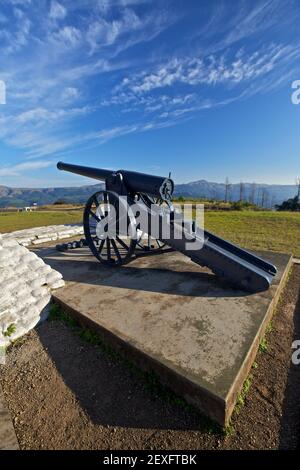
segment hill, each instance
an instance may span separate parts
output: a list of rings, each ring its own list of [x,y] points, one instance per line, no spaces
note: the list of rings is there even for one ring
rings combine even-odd
[[[41,188],[12,188],[4,186],[0,186],[0,207],[18,207],[29,206],[35,203],[42,205],[52,204],[58,200],[64,200],[65,202],[77,204],[85,202],[91,194],[102,189],[105,186],[101,183],[94,185],[89,185],[78,187]]]
[[[251,201],[256,204],[270,207],[279,204],[283,201],[296,195],[296,185],[271,185],[265,184],[243,183],[242,193],[243,191],[243,200],[247,201]],[[206,180],[200,180],[194,182],[176,185],[175,190],[175,195],[178,196],[209,199],[218,200],[224,200],[225,197],[226,187],[224,183],[207,182]],[[238,201],[240,198],[240,183],[231,184],[228,190],[228,199],[232,201]]]
[[[76,187],[42,188],[12,188],[5,186],[0,186],[0,207],[19,207],[31,205],[34,202],[40,205],[52,204],[58,200],[63,200],[68,203],[84,203],[90,195],[99,190],[103,189],[103,184],[99,184]],[[260,184],[254,185],[250,183],[244,183],[243,188],[243,200],[251,200],[255,203],[269,207],[282,203],[282,201],[295,196],[297,188],[293,185],[274,185]],[[205,180],[176,185],[175,190],[175,196],[220,200],[224,200],[226,188],[224,183],[219,183],[209,182]],[[240,184],[232,184],[228,191],[230,201],[237,201],[240,197]]]

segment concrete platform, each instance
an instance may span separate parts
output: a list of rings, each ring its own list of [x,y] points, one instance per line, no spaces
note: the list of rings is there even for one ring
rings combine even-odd
[[[286,276],[292,263],[292,258],[287,255],[271,253],[260,253],[268,260],[275,264],[279,271],[270,290],[255,295],[232,289],[222,283],[207,269],[199,267],[181,254],[174,252],[140,258],[121,268],[104,268],[85,248],[58,254],[52,247],[34,250],[48,263],[63,274],[67,286],[54,293],[54,298],[77,317],[80,321],[97,330],[102,337],[143,369],[155,371],[162,381],[208,416],[222,425],[228,424],[238,394],[254,360],[259,344],[277,301]]]
[[[6,404],[1,386],[0,384],[0,450],[19,450],[19,446],[9,411]]]

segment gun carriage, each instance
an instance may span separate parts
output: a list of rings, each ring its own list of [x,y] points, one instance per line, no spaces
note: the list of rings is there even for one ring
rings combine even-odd
[[[173,250],[179,251],[190,258],[194,262],[200,265],[209,267],[217,276],[225,280],[235,287],[250,292],[256,292],[268,289],[276,273],[276,267],[267,261],[211,233],[196,226],[194,221],[183,220],[175,211],[172,202],[172,197],[174,190],[174,181],[169,177],[155,176],[131,171],[123,170],[114,171],[70,164],[60,162],[56,165],[59,169],[105,182],[105,189],[97,192],[90,197],[85,206],[83,217],[83,222],[86,241],[92,253],[102,264],[114,267],[127,263],[136,256]],[[140,221],[147,221],[146,225]]]

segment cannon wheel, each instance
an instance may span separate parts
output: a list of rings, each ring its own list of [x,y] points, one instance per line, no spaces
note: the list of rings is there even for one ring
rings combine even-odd
[[[158,239],[154,238],[142,231],[138,231],[137,241],[136,248],[137,252],[145,252],[143,253],[152,252],[159,252],[163,250],[167,245],[167,244]],[[151,205],[154,204],[161,206],[166,204],[169,209],[169,204],[164,202],[161,198],[154,198],[148,195],[140,194],[139,197],[142,202],[148,207],[151,208]]]
[[[125,237],[120,235],[118,232],[113,236],[107,233],[99,237],[99,224],[102,219],[108,215],[108,209],[109,205],[114,206],[117,211],[118,205],[118,195],[111,191],[101,191],[92,195],[87,202],[84,211],[83,221],[85,237],[88,245],[93,254],[102,264],[112,266],[118,266],[127,263],[133,256],[135,248],[137,242],[134,236],[135,230],[135,220],[127,214],[127,226],[129,235]]]

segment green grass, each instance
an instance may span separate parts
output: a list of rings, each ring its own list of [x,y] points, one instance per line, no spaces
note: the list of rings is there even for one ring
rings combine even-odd
[[[242,389],[238,395],[235,407],[235,413],[239,414],[239,413],[241,409],[245,404],[245,400],[251,386],[252,380],[253,378],[251,374],[245,379]]]
[[[10,337],[14,332],[15,334],[16,329],[16,325],[14,324],[10,324],[6,330],[3,334],[4,337]]]
[[[228,240],[238,244],[243,247],[255,250],[268,250],[286,253],[291,253],[300,258],[300,213],[286,212],[256,211],[232,211],[228,212],[212,211],[205,212],[205,228]]]
[[[35,227],[50,225],[63,224],[78,223],[82,221],[82,211],[80,210],[78,211],[63,211],[19,212],[21,213],[11,212],[12,213],[6,212],[0,213],[0,232],[4,233],[24,229]]]
[[[297,257],[300,257],[300,213],[286,212],[256,211],[207,211],[205,214],[205,228],[243,247],[256,250],[268,250],[293,254]],[[82,211],[61,211],[46,211],[26,213],[0,213],[0,232],[4,233],[11,231],[28,228],[46,225],[76,223],[82,221]]]
[[[266,352],[268,349],[268,343],[266,337],[263,337],[259,345],[259,351],[262,352]]]

